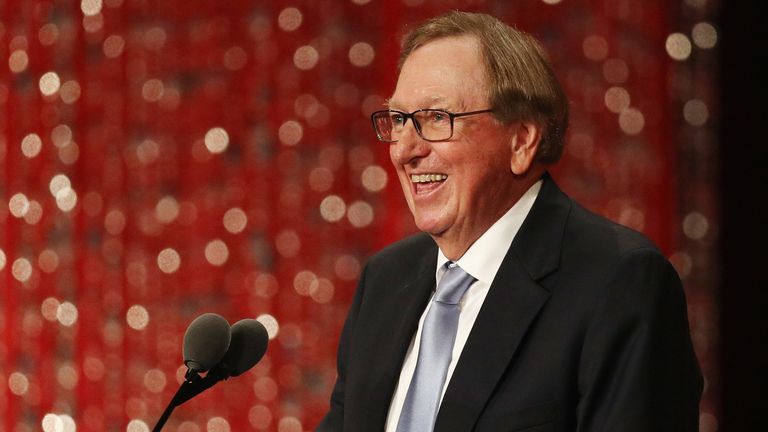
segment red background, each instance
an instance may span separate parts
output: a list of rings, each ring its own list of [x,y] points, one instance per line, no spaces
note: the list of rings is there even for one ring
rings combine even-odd
[[[166,429],[179,431],[278,430],[286,432],[312,429],[324,413],[333,379],[336,341],[360,268],[373,251],[415,230],[388,161],[388,148],[375,140],[367,117],[394,89],[399,37],[417,22],[451,8],[487,12],[541,39],[571,101],[572,120],[564,159],[552,172],[563,189],[591,209],[648,234],[672,260],[685,283],[693,339],[707,382],[702,407],[702,432],[718,428],[717,311],[712,280],[719,274],[714,247],[718,233],[717,197],[712,188],[717,148],[716,50],[695,40],[695,24],[710,22],[716,11],[705,1],[571,1],[393,0],[232,2],[120,0],[0,2],[0,302],[0,431],[65,430],[139,432],[150,429],[177,388],[181,373],[181,340],[187,324],[202,312],[216,312],[233,322],[249,316],[277,324],[266,358],[251,371],[214,388],[176,410]],[[49,189],[55,175],[66,175],[77,198],[72,210],[62,210]],[[229,138],[225,152],[213,153],[206,146],[206,133],[223,127]],[[678,33],[691,43],[690,54],[674,59],[667,48],[669,35]],[[621,112],[605,100],[609,89],[624,89],[630,100]],[[158,260],[168,248],[176,252],[180,263],[167,273]],[[62,84],[44,95],[40,79],[53,71]],[[231,229],[231,209],[241,210],[247,222],[243,230]],[[209,255],[205,249],[213,241],[225,246],[228,256]],[[146,326],[130,326],[136,310],[147,312]],[[39,138],[40,150],[24,150],[32,133]]]

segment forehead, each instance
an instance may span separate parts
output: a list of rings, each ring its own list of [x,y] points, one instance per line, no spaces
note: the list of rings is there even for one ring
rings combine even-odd
[[[442,107],[454,109],[483,109],[487,103],[487,83],[479,43],[474,36],[453,36],[433,40],[415,49],[406,59],[402,66],[395,91],[390,101],[390,107],[413,110],[430,107]]]

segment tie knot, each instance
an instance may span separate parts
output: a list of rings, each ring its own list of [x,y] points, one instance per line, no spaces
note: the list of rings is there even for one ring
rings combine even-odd
[[[454,263],[449,262],[445,273],[443,275],[437,287],[435,301],[448,304],[458,304],[468,288],[475,279]]]

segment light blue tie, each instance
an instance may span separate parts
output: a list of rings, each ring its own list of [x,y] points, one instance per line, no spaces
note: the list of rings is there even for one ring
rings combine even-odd
[[[475,279],[454,263],[449,262],[438,286],[430,308],[423,325],[416,367],[404,403],[396,431],[401,432],[432,432],[440,404],[440,399],[451,359],[459,318],[459,302],[468,288]]]

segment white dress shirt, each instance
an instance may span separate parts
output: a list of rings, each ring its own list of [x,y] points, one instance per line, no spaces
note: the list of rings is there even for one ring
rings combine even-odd
[[[460,311],[458,327],[451,358],[442,392],[444,394],[464,346],[493,280],[515,236],[532,206],[541,188],[542,181],[538,181],[498,220],[475,242],[457,262],[462,269],[476,279],[466,292],[459,305]],[[421,316],[417,330],[407,351],[396,388],[391,401],[385,428],[385,432],[395,432],[400,415],[417,362],[423,323],[431,304],[431,300]],[[438,249],[436,279],[436,287],[445,271],[444,264],[449,261],[440,249]]]

